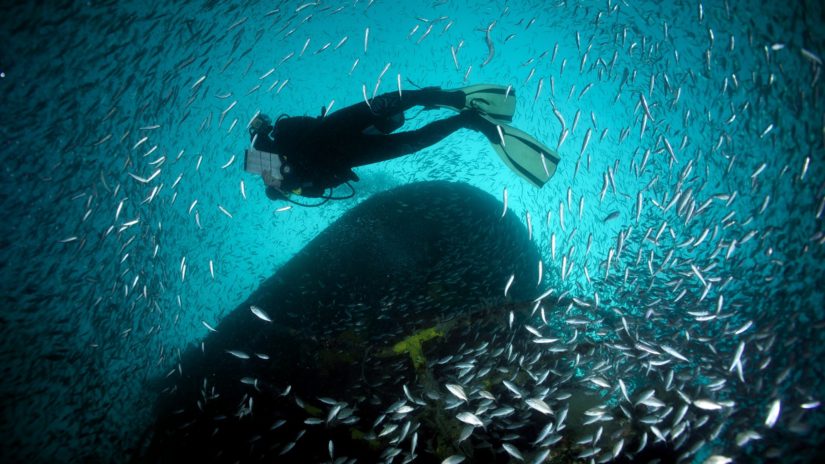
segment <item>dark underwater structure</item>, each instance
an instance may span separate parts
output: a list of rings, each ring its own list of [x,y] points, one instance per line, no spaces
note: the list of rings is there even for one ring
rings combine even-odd
[[[512,214],[502,215],[502,204],[488,194],[466,185],[446,182],[426,182],[404,186],[376,195],[349,211],[306,246],[235,309],[200,344],[184,353],[178,368],[166,379],[151,444],[140,459],[175,463],[184,460],[232,462],[243,457],[314,463],[329,457],[328,442],[332,440],[338,454],[377,459],[381,450],[379,439],[353,438],[367,433],[376,418],[397,399],[404,399],[403,387],[437,389],[427,382],[424,373],[431,346],[446,354],[448,348],[483,343],[485,334],[494,337],[507,326],[507,302],[522,302],[536,296],[539,255],[523,227]],[[437,414],[433,409],[419,430],[419,455],[427,447],[436,448]],[[478,338],[466,340],[450,336],[465,331],[470,325]],[[510,275],[517,274],[505,299],[503,291]],[[262,309],[270,323],[252,313],[251,306]],[[329,422],[327,415],[339,403],[338,417]],[[306,425],[307,417],[322,420],[322,424]],[[344,413],[359,420],[342,423]],[[325,404],[317,398],[334,398],[335,404]],[[283,451],[300,434],[292,450]]]

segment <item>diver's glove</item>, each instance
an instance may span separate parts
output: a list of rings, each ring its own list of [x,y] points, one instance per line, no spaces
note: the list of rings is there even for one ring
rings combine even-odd
[[[266,186],[280,188],[282,179],[282,178],[279,174],[278,177],[273,176],[269,170],[264,170],[262,173],[262,177]]]

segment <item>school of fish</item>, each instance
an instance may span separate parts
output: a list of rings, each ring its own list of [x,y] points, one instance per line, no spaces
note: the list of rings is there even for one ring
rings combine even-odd
[[[806,1],[758,6],[729,0],[664,3],[621,0],[488,3],[341,1],[235,3],[206,0],[181,6],[155,2],[150,7],[101,2],[10,6],[0,29],[10,53],[0,63],[0,80],[8,108],[2,117],[4,181],[3,270],[3,395],[2,456],[9,462],[115,461],[140,445],[140,433],[152,419],[153,392],[146,385],[179,369],[180,352],[201,340],[258,283],[351,206],[380,190],[417,180],[446,179],[471,183],[503,200],[503,215],[517,215],[542,253],[534,302],[519,310],[502,308],[498,326],[463,327],[461,349],[426,362],[436,384],[395,383],[397,395],[381,398],[385,413],[367,425],[358,417],[357,398],[303,398],[288,387],[282,396],[315,403],[324,416],[307,416],[299,433],[277,442],[280,457],[300,449],[302,437],[318,429],[358,425],[382,445],[383,462],[412,462],[424,455],[449,463],[472,462],[472,449],[491,449],[502,462],[632,462],[652,448],[668,449],[677,462],[814,462],[825,441],[823,347],[825,322],[825,101],[822,83],[825,5]],[[520,93],[515,125],[557,148],[563,158],[554,178],[539,191],[506,170],[480,135],[463,132],[420,154],[365,169],[355,199],[311,210],[267,202],[261,180],[242,173],[242,150],[249,142],[246,128],[256,113],[316,114],[416,84],[454,88],[481,82],[505,83]],[[447,456],[418,440],[424,412],[436,408],[458,433]],[[273,308],[252,307],[249,316],[270,325]],[[329,462],[360,462],[357,456],[339,456],[329,440]],[[523,276],[514,274],[500,284],[503,298]],[[225,354],[243,363],[257,354],[230,349]],[[256,414],[251,400],[237,414]],[[255,378],[237,379],[254,388]]]

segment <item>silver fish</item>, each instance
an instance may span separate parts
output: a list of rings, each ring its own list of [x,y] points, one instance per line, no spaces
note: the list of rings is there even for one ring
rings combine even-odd
[[[272,322],[271,318],[260,308],[254,305],[250,305],[250,311],[257,317],[262,320],[266,322]]]
[[[514,446],[508,443],[503,443],[502,446],[505,451],[514,458],[520,461],[521,461],[525,460],[521,452]]]
[[[461,455],[451,455],[442,461],[441,464],[458,464],[462,462],[466,459],[465,456]]]
[[[507,380],[503,380],[502,384],[503,383],[507,389],[511,391],[517,398],[520,398],[524,396],[524,394],[516,385],[511,382]]]
[[[488,49],[488,55],[484,62],[480,65],[483,67],[487,65],[493,58],[495,54],[495,48],[491,36],[491,29],[495,26],[496,22],[494,19],[488,26],[486,30],[486,34],[485,36],[486,42]]]
[[[513,283],[515,276],[513,273],[509,278],[505,286],[504,291],[504,296],[506,297],[508,293],[510,288]]]
[[[689,362],[688,358],[682,355],[674,349],[666,345],[660,345],[661,348],[667,353],[676,358],[686,362]]]
[[[719,410],[723,408],[722,405],[714,401],[706,399],[697,399],[693,401],[693,405],[700,409],[711,411]]]
[[[466,402],[470,402],[462,386],[454,384],[446,384],[445,386],[449,392],[458,398]]]
[[[246,353],[242,351],[236,350],[225,350],[225,352],[237,358],[247,360],[245,359],[250,359],[250,356]]]
[[[466,411],[458,413],[455,417],[460,421],[466,424],[476,427],[484,427],[483,422],[474,414]]]
[[[592,129],[588,128],[585,135],[581,149],[580,154],[581,157],[586,149],[591,137],[592,133]]]
[[[524,401],[529,407],[538,411],[546,415],[552,414],[552,411],[550,407],[546,402],[539,398],[530,398]]]
[[[765,420],[765,425],[769,428],[773,428],[780,415],[781,403],[778,398],[771,403],[768,414]]]
[[[213,332],[217,332],[217,330],[204,321],[201,321],[204,326],[210,331]]]

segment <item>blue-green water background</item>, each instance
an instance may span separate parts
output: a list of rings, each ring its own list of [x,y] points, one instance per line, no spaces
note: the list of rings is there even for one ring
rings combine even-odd
[[[179,352],[207,334],[201,320],[213,325],[327,225],[375,192],[419,180],[443,179],[466,182],[501,198],[506,187],[510,212],[530,224],[555,283],[582,298],[608,298],[622,290],[621,280],[604,281],[604,263],[620,232],[633,227],[621,265],[614,262],[614,275],[653,250],[657,268],[667,251],[720,280],[704,300],[673,302],[668,283],[683,277],[699,295],[702,288],[688,266],[666,267],[653,279],[660,294],[645,301],[662,311],[714,311],[720,293],[735,314],[730,327],[756,320],[754,332],[774,334],[773,364],[762,371],[750,365],[749,382],[763,381],[739,401],[758,423],[773,397],[788,398],[788,411],[804,400],[822,399],[823,243],[822,207],[824,199],[822,66],[802,54],[802,47],[821,56],[825,49],[821,3],[701,2],[682,2],[376,2],[288,2],[139,2],[15,5],[2,20],[2,205],[2,360],[3,454],[45,461],[89,458],[115,461],[150,421],[154,395],[148,381],[173,369]],[[312,209],[294,208],[281,212],[265,197],[261,180],[242,172],[241,151],[248,142],[245,126],[256,112],[318,115],[323,105],[338,109],[373,94],[379,74],[389,64],[377,92],[413,87],[409,82],[453,88],[482,81],[514,85],[519,97],[514,124],[555,148],[562,129],[551,100],[571,128],[578,110],[580,119],[559,149],[563,159],[554,178],[538,191],[505,168],[480,134],[464,130],[418,154],[358,169],[357,197]],[[726,326],[709,323],[689,327],[730,358],[739,340]],[[692,220],[663,208],[677,192],[691,189],[696,208],[711,200]],[[492,21],[495,55],[486,67],[485,31]],[[720,229],[697,247],[677,245],[716,226]],[[406,124],[414,128],[449,112],[422,112]],[[564,254],[576,264],[563,283],[558,275]],[[641,136],[643,94],[654,117]],[[668,221],[658,245],[642,238],[650,227],[654,236],[664,221]],[[821,442],[822,419],[801,435]],[[608,169],[615,180],[602,201],[598,198]],[[159,168],[162,172],[145,185],[128,174],[147,178]],[[644,208],[636,221],[636,198],[642,191]],[[645,307],[634,301],[622,309],[644,313]],[[643,172],[638,171],[648,148],[652,151]],[[580,158],[587,129],[593,134]],[[733,239],[740,243],[726,260]],[[456,68],[450,47],[458,48]],[[619,218],[603,222],[615,210]]]

